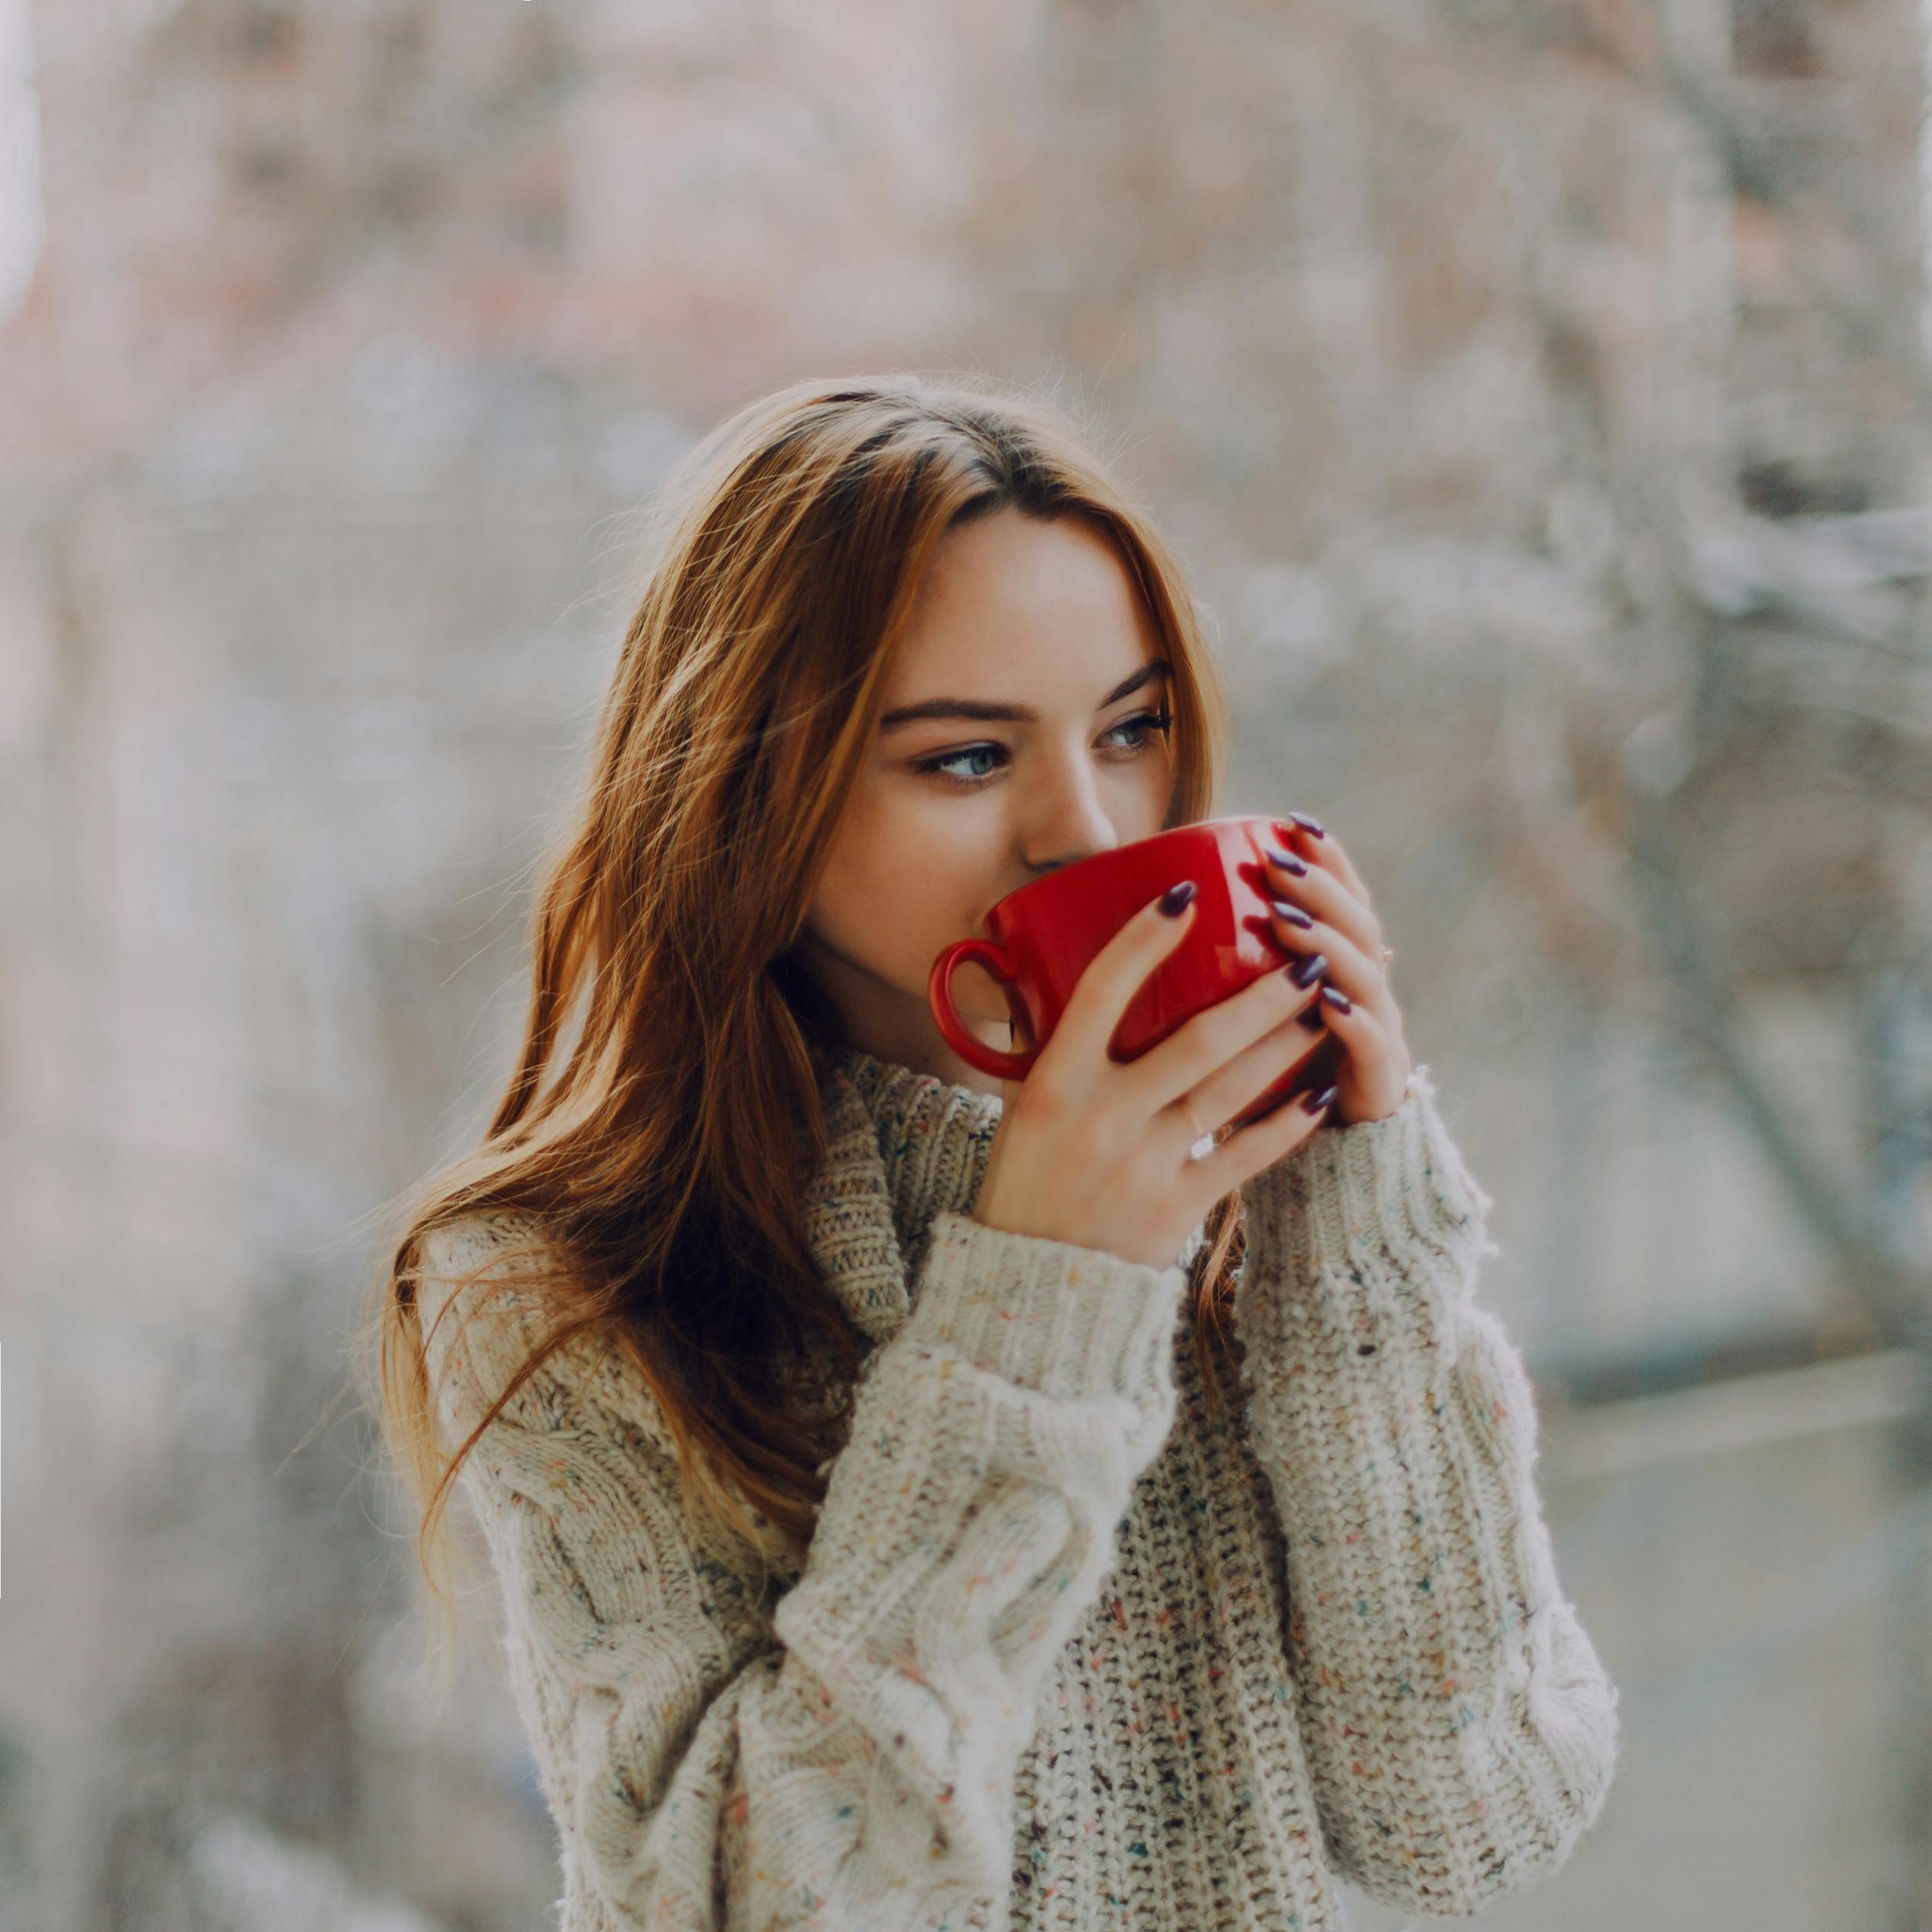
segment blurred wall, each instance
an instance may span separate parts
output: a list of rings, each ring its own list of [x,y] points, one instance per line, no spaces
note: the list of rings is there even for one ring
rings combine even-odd
[[[554,1847],[506,1694],[486,1652],[440,1727],[413,1702],[413,1559],[340,1357],[382,1203],[474,1135],[507,1065],[532,858],[570,796],[625,614],[622,517],[717,415],[784,379],[882,366],[985,369],[1057,388],[1153,502],[1192,566],[1240,714],[1230,808],[1315,810],[1349,844],[1400,952],[1393,984],[1497,1216],[1487,1295],[1526,1346],[1543,1393],[1561,1572],[1626,1691],[1631,1755],[1604,1824],[1565,1873],[1492,1923],[1907,1926],[1924,1879],[1923,1383],[1882,1280],[1923,1284],[1932,1095],[1932,696],[1921,23],[1910,0],[1358,0],[1351,6],[1137,0],[775,6],[51,2],[30,11],[44,245],[0,338],[0,782],[5,785],[0,1104],[12,1256],[2,1304],[12,1586],[0,1607],[0,1920],[46,1928],[529,1924],[553,1897]]]

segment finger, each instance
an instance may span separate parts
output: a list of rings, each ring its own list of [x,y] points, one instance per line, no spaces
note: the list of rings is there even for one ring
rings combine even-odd
[[[1320,968],[1309,971],[1307,961],[1294,961],[1281,969],[1264,971],[1245,986],[1196,1013],[1131,1063],[1130,1083],[1138,1100],[1151,1117],[1198,1087],[1250,1046],[1286,1022],[1308,1012],[1319,993]],[[1298,969],[1307,974],[1306,983],[1294,977]]]
[[[1354,1085],[1374,1090],[1394,1085],[1393,1070],[1400,1032],[1365,1005],[1352,1003],[1345,1011],[1325,994],[1319,1005],[1328,1030],[1339,1041]]]
[[[1305,926],[1277,911],[1273,914],[1273,931],[1279,944],[1305,958],[1319,956],[1325,961],[1320,975],[1332,985],[1338,985],[1352,1003],[1379,1011],[1393,1001],[1378,957],[1368,955],[1344,933],[1321,920],[1310,917]]]
[[[1200,1180],[1213,1199],[1219,1199],[1306,1142],[1332,1114],[1336,1090],[1332,1084],[1315,1096],[1296,1095],[1257,1120],[1236,1131],[1190,1166],[1189,1173]],[[1305,1104],[1308,1099],[1325,1099],[1326,1104],[1312,1112]]]
[[[1212,1131],[1219,1132],[1277,1082],[1298,1078],[1308,1060],[1328,1050],[1326,1037],[1313,1036],[1291,1021],[1277,1026],[1176,1101],[1177,1117],[1212,1123]]]
[[[1163,910],[1163,902],[1170,900],[1172,889],[1149,901],[1128,919],[1083,970],[1047,1043],[1035,1063],[1035,1071],[1046,1066],[1054,1073],[1063,1065],[1093,1065],[1104,1058],[1127,1008],[1158,964],[1177,946],[1199,913],[1194,891],[1175,913]],[[1177,882],[1192,887],[1194,881]]]
[[[1335,834],[1311,819],[1304,827],[1291,819],[1274,821],[1283,847],[1332,875],[1366,908],[1372,908],[1372,897]]]
[[[1311,865],[1300,876],[1290,872],[1271,856],[1267,859],[1264,882],[1271,896],[1305,912],[1347,937],[1367,957],[1379,960],[1383,941],[1379,923],[1373,915],[1336,876]]]
[[[1321,995],[1318,1004],[1327,1029],[1341,1040],[1356,1066],[1365,1073],[1371,1070],[1380,1056],[1388,1056],[1399,1031],[1366,1004],[1349,1000],[1342,990],[1331,988]]]

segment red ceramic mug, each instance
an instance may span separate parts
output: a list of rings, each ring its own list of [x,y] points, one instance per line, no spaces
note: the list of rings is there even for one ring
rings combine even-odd
[[[1277,940],[1261,846],[1270,842],[1291,850],[1283,821],[1261,815],[1237,815],[1184,825],[1080,859],[1006,895],[985,913],[986,936],[964,938],[946,947],[933,962],[928,1002],[943,1036],[963,1060],[987,1074],[1022,1080],[1049,1040],[1082,972],[1125,922],[1166,888],[1186,878],[1197,885],[1191,928],[1152,971],[1127,1006],[1109,1044],[1113,1059],[1131,1062],[1203,1009],[1298,956]],[[968,1029],[954,1005],[951,985],[957,968],[969,961],[983,967],[1003,988],[1015,1033],[1031,1044],[1012,1053],[989,1046]],[[1294,1094],[1329,1083],[1341,1046],[1326,1030],[1310,1038],[1312,1049],[1234,1118],[1236,1126],[1257,1117]]]

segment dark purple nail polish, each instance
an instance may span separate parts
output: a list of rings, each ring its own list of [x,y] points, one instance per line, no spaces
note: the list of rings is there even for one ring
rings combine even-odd
[[[1270,901],[1275,913],[1291,925],[1304,929],[1311,928],[1314,923],[1311,917],[1300,909],[1283,900],[1275,899]]]
[[[1332,985],[1324,985],[1319,997],[1327,1001],[1340,1013],[1347,1014],[1352,1011],[1352,1003],[1341,990]]]
[[[1304,1094],[1301,1104],[1310,1114],[1319,1114],[1336,1099],[1338,1088],[1332,1084],[1318,1094]]]
[[[1167,889],[1158,902],[1160,912],[1171,917],[1178,916],[1193,897],[1196,889],[1196,881],[1185,879]]]
[[[1267,857],[1274,862],[1294,876],[1305,876],[1308,869],[1306,863],[1294,855],[1273,845],[1269,845],[1265,849]]]
[[[1324,828],[1318,820],[1298,811],[1291,811],[1289,815],[1293,822],[1317,838],[1325,836]]]
[[[1296,985],[1305,989],[1314,983],[1327,968],[1328,962],[1325,954],[1318,952],[1301,959],[1290,970],[1291,977]]]

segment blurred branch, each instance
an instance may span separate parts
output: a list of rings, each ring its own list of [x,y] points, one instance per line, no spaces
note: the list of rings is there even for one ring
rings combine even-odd
[[[1635,906],[1651,953],[1669,985],[1669,1009],[1683,1032],[1719,1076],[1745,1127],[1808,1226],[1835,1260],[1864,1314],[1888,1345],[1932,1347],[1927,1315],[1932,1279],[1890,1251],[1874,1177],[1839,1169],[1793,1130],[1804,1111],[1779,1099],[1749,1047],[1732,994],[1713,967],[1689,899],[1668,858],[1668,821],[1655,805],[1631,798],[1632,832],[1626,848],[1609,838],[1579,809],[1563,810],[1546,797],[1524,797],[1512,781],[1512,760],[1498,757],[1486,764],[1492,821],[1498,828],[1497,869],[1519,889],[1544,931],[1549,949],[1610,1002],[1622,992],[1613,965],[1626,948],[1627,934],[1614,909],[1617,899]]]
[[[1906,1265],[1887,1247],[1880,1205],[1869,1175],[1835,1170],[1819,1153],[1803,1146],[1791,1125],[1804,1112],[1776,1097],[1745,1043],[1734,998],[1711,964],[1698,924],[1668,857],[1665,821],[1655,808],[1639,808],[1631,842],[1629,874],[1645,913],[1651,944],[1671,985],[1674,1006],[1687,1036],[1700,1048],[1725,1082],[1738,1113],[1805,1220],[1838,1260],[1850,1287],[1888,1343],[1899,1347],[1932,1345],[1926,1315],[1932,1279]]]

